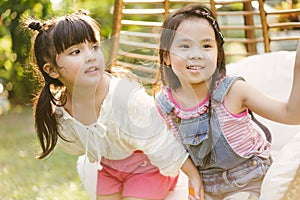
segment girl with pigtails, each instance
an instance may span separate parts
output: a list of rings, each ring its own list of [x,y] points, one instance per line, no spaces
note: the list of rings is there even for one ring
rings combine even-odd
[[[25,23],[27,27],[35,32],[33,43],[33,52],[36,70],[40,73],[44,85],[34,101],[34,111],[35,127],[42,151],[36,158],[41,159],[50,155],[58,144],[67,153],[75,155],[86,154],[90,161],[99,163],[97,187],[97,199],[106,200],[122,200],[162,199],[166,198],[169,191],[173,190],[176,185],[179,169],[183,170],[189,178],[189,185],[195,190],[196,196],[190,196],[190,199],[203,199],[203,190],[200,176],[190,160],[186,151],[179,141],[173,135],[158,112],[153,97],[151,97],[143,90],[138,82],[131,80],[126,77],[117,77],[105,70],[105,63],[101,48],[100,28],[97,22],[84,11],[79,12],[59,17],[46,21],[28,19]]]
[[[246,200],[259,199],[262,181],[272,162],[271,155],[271,141],[270,132],[251,115],[251,111],[263,117],[280,123],[291,124],[300,124],[300,46],[298,46],[295,60],[293,85],[288,100],[283,102],[265,95],[245,81],[242,77],[231,77],[226,75],[225,60],[223,45],[224,39],[216,19],[211,10],[201,4],[185,6],[173,12],[166,18],[162,26],[159,54],[160,62],[160,80],[163,85],[160,92],[156,94],[156,103],[169,128],[174,131],[178,139],[187,150],[202,179],[206,200],[218,200],[227,199]],[[257,122],[260,128],[254,125],[253,121]]]

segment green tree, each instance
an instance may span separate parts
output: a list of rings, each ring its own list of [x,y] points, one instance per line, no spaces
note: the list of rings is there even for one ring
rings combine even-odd
[[[96,1],[92,0],[64,0],[58,5],[51,4],[50,0],[1,0],[0,3],[0,78],[5,79],[8,84],[10,90],[9,93],[9,97],[12,104],[20,104],[22,105],[31,103],[32,95],[39,85],[37,83],[32,77],[32,75],[26,72],[31,71],[28,60],[30,49],[30,35],[25,33],[21,25],[21,19],[25,16],[37,17],[43,19],[47,19],[54,15],[65,14],[73,11],[79,8],[82,8],[90,11],[92,16],[101,24],[102,30],[102,34],[106,40],[111,35],[112,19],[112,8],[114,0],[100,0]],[[105,47],[104,51],[108,52],[107,47]]]
[[[2,0],[0,3],[0,11],[1,15],[0,22],[1,26],[0,31],[0,76],[9,82],[10,87],[10,99],[13,104],[22,104],[30,102],[32,96],[31,96],[35,83],[35,82],[28,80],[30,79],[26,74],[26,59],[28,56],[29,49],[29,44],[28,39],[22,30],[20,21],[23,15],[28,15],[37,16],[43,18],[48,15],[52,12],[50,0]]]

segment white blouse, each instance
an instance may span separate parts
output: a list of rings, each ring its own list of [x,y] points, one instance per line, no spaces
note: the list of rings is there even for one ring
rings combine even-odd
[[[102,156],[107,159],[114,160],[123,159],[131,155],[134,151],[139,150],[143,151],[148,157],[152,164],[156,166],[160,169],[160,173],[166,176],[176,176],[179,170],[187,158],[188,154],[181,143],[177,140],[172,132],[167,127],[163,119],[160,115],[155,105],[154,98],[146,93],[136,81],[132,81],[126,78],[120,78],[112,77],[108,94],[103,102],[98,120],[94,123],[88,126],[84,125],[68,114],[66,110],[62,107],[56,107],[55,111],[58,117],[59,126],[59,130],[62,135],[67,141],[63,140],[59,137],[58,146],[68,153],[74,155],[86,154],[92,162],[99,162]]]

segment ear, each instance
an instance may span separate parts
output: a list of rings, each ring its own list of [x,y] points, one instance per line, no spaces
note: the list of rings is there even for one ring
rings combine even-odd
[[[51,63],[46,63],[45,65],[44,63],[43,69],[51,78],[56,79],[60,76],[57,70],[57,68],[52,65],[49,64]]]

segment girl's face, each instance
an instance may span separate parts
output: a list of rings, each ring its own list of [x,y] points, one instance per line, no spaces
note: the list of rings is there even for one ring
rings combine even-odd
[[[105,69],[105,63],[103,54],[101,49],[100,44],[96,43],[86,42],[85,43],[81,43],[71,46],[63,52],[57,55],[56,60],[57,64],[59,67],[58,72],[59,70],[59,80],[68,88],[72,88],[76,86],[79,87],[83,87],[87,86],[96,85],[103,74]]]
[[[191,85],[203,83],[209,81],[217,67],[217,60],[218,50],[214,31],[212,27],[206,19],[198,18],[191,18],[183,21],[179,26],[177,30],[172,44],[170,50],[169,56],[166,63],[171,65],[172,69],[177,76],[183,87],[187,84]]]

